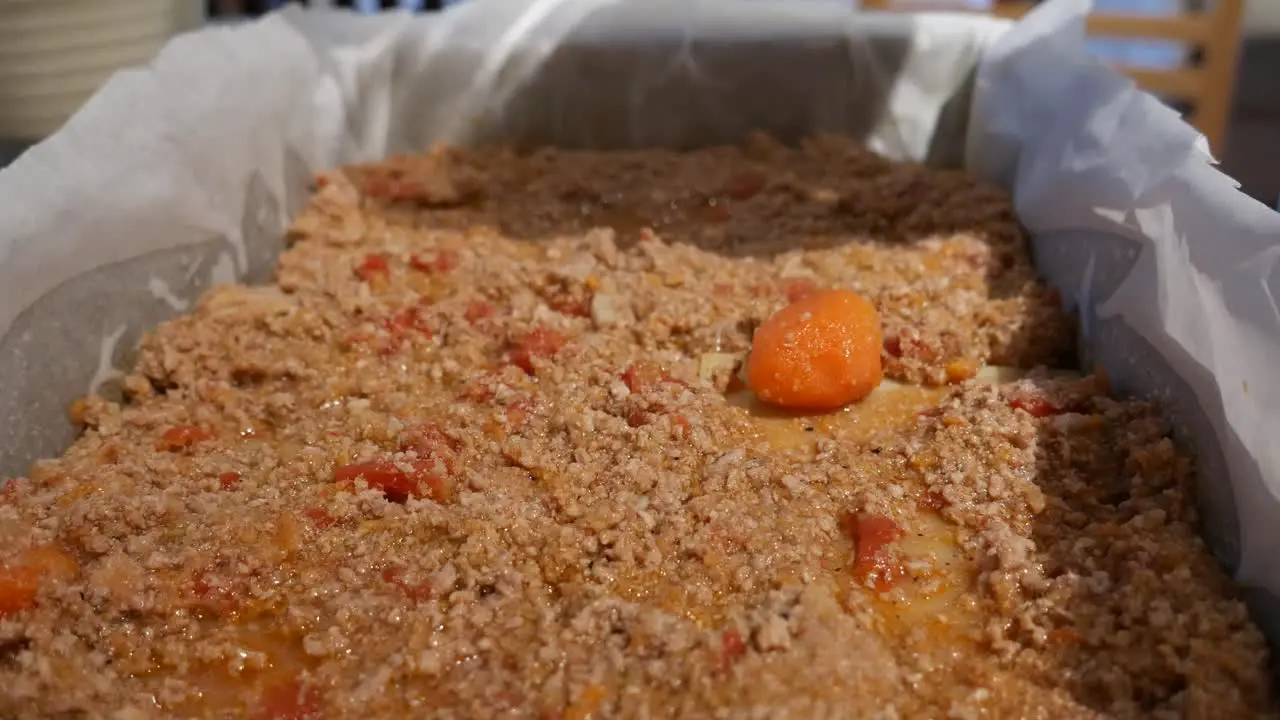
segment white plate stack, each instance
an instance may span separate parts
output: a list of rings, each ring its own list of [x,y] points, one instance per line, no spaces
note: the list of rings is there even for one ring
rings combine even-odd
[[[111,74],[125,67],[146,63],[173,34],[198,26],[203,17],[203,3],[199,0],[0,0],[0,139],[35,141],[55,131]]]

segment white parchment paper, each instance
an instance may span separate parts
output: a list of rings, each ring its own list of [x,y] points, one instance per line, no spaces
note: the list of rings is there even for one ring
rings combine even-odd
[[[1211,166],[1203,141],[1170,110],[1082,52],[1087,0],[1057,0],[1039,9],[993,47],[979,69],[968,157],[970,169],[1013,188],[1017,212],[1035,238],[1038,266],[1080,308],[1089,349],[1123,390],[1158,397],[1173,414],[1184,436],[1198,451],[1201,468],[1201,506],[1210,542],[1243,584],[1276,594],[1280,586],[1280,381],[1280,215],[1238,192],[1236,184]],[[1275,643],[1274,613],[1265,608],[1264,622]],[[1253,596],[1255,605],[1273,605],[1262,594]]]
[[[33,458],[57,454],[73,434],[64,416],[66,404],[90,389],[107,388],[128,362],[141,331],[185,309],[212,283],[268,277],[287,222],[305,200],[309,176],[316,170],[423,148],[433,142],[480,143],[501,140],[583,147],[694,146],[733,141],[758,128],[790,140],[818,130],[856,135],[887,156],[967,167],[1012,189],[1020,217],[1033,234],[1038,266],[1080,313],[1088,362],[1102,363],[1120,391],[1156,397],[1170,409],[1182,437],[1200,456],[1203,515],[1210,544],[1251,590],[1251,602],[1270,631],[1268,608],[1280,584],[1280,452],[1280,386],[1270,362],[1280,360],[1279,216],[1244,195],[1211,165],[1201,138],[1170,111],[1089,57],[1082,29],[1089,0],[1053,0],[1018,24],[970,16],[857,15],[842,2],[749,2],[734,0],[471,0],[441,15],[364,17],[292,10],[244,27],[200,31],[174,40],[150,67],[118,74],[67,126],[0,174],[0,473],[21,474]]]

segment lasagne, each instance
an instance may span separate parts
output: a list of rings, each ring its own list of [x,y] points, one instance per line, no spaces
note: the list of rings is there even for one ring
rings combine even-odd
[[[0,717],[500,718],[1093,718],[1273,716],[1265,644],[1234,589],[1196,534],[1192,460],[1174,444],[1156,406],[1108,397],[1105,377],[1074,374],[1074,324],[1035,273],[1008,195],[959,173],[885,161],[845,139],[818,136],[793,149],[758,136],[736,146],[681,153],[445,148],[320,175],[269,286],[212,288],[193,311],[150,332],[118,398],[87,397],[70,410],[84,432],[62,457],[41,462],[0,490]],[[812,412],[762,402],[746,371],[757,329],[786,307],[831,290],[854,292],[874,307],[883,380],[869,395],[840,409]]]

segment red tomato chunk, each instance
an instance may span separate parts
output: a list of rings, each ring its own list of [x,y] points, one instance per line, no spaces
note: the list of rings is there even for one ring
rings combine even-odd
[[[464,315],[466,321],[473,324],[481,320],[494,316],[494,308],[488,301],[482,300],[478,300],[470,303],[466,309]]]
[[[390,271],[387,259],[385,255],[377,254],[369,254],[363,260],[355,269],[355,273],[359,279],[365,282],[369,282],[380,276],[384,278],[389,276]]]
[[[423,195],[423,189],[419,183],[402,179],[398,177],[392,177],[376,175],[369,178],[364,184],[363,189],[366,196],[391,200],[411,200]]]
[[[458,253],[452,250],[445,249],[437,252],[435,256],[431,258],[415,255],[410,258],[410,267],[421,272],[432,274],[444,274],[457,267],[460,261]]]
[[[515,341],[508,355],[509,361],[531,375],[536,374],[534,359],[539,358],[545,359],[553,357],[565,346],[566,340],[562,334],[552,329],[540,327],[531,330]]]
[[[744,656],[748,650],[745,642],[738,630],[734,629],[730,629],[723,632],[721,638],[721,668],[726,669],[730,666],[738,659]]]
[[[1045,398],[1027,395],[1013,398],[1009,404],[1014,409],[1020,409],[1035,417],[1040,418],[1055,415],[1062,414],[1064,409],[1054,404]]]
[[[402,504],[410,498],[430,498],[443,503],[448,499],[448,489],[445,482],[437,472],[435,460],[419,460],[409,462],[373,461],[339,466],[334,469],[334,481],[340,485],[350,485],[362,478],[370,488],[378,490],[390,501]]]
[[[856,548],[853,573],[860,583],[870,585],[880,592],[890,590],[905,572],[901,564],[889,550],[889,545],[902,536],[903,532],[891,518],[877,515],[847,513],[841,519],[842,529],[855,540]]]
[[[190,447],[202,441],[213,438],[211,434],[197,427],[191,426],[178,426],[165,431],[156,445],[158,450],[176,452]]]
[[[324,508],[313,507],[305,510],[303,514],[315,524],[316,528],[322,530],[332,526],[336,523],[336,519],[331,516]]]

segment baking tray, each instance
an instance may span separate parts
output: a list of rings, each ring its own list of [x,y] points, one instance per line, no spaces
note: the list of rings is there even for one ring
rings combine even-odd
[[[57,455],[75,436],[65,415],[68,404],[90,390],[110,394],[144,330],[187,309],[213,283],[268,279],[289,220],[305,202],[311,175],[324,168],[425,148],[432,143],[688,148],[732,142],[757,129],[789,141],[822,130],[852,135],[887,156],[962,168],[1011,189],[1019,217],[1031,233],[1038,268],[1080,318],[1084,365],[1103,365],[1117,392],[1159,399],[1174,421],[1177,436],[1199,456],[1201,516],[1209,545],[1245,588],[1249,603],[1273,643],[1280,635],[1280,565],[1269,562],[1280,550],[1280,445],[1269,442],[1279,427],[1280,390],[1269,362],[1280,357],[1279,218],[1214,169],[1202,138],[1172,112],[1088,55],[1083,22],[1089,0],[1052,0],[1017,24],[967,15],[860,15],[835,1],[655,0],[474,0],[433,16],[363,16],[291,9],[245,26],[204,30],[175,39],[150,66],[117,74],[59,133],[27,152],[0,176],[0,471],[21,475],[35,458]]]

